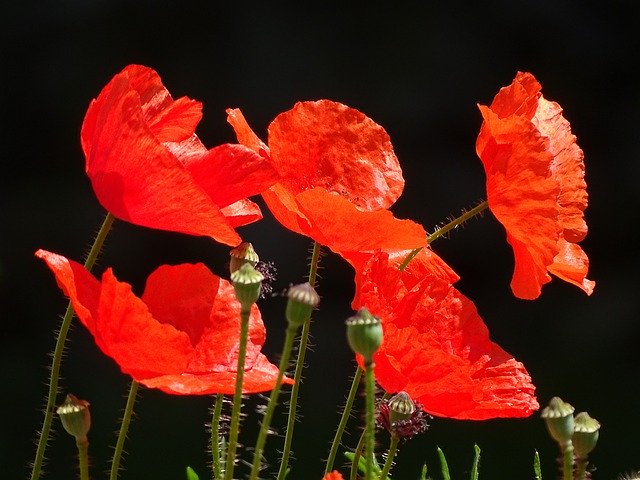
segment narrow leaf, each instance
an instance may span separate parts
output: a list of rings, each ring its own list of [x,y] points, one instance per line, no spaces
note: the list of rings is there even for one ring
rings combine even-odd
[[[533,468],[534,466],[534,472],[535,480],[542,480],[542,475],[541,470],[540,459],[539,454],[537,450],[535,450],[534,457],[534,463]]]
[[[196,473],[191,467],[187,466],[186,469],[186,474],[187,480],[199,480],[199,476]]]
[[[440,461],[443,480],[451,480],[450,475],[449,468],[443,451],[438,447],[437,449],[437,453]]]
[[[474,458],[470,476],[471,480],[478,480],[479,474],[479,470],[480,452],[481,452],[480,448],[476,443],[474,446]]]

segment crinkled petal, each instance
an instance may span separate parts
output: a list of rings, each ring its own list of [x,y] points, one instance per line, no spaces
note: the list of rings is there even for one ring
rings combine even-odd
[[[278,179],[278,175],[268,161],[244,145],[234,144],[224,144],[209,150],[207,154],[201,156],[193,157],[186,163],[186,167],[198,185],[206,192],[216,205],[224,207],[242,199],[261,193],[274,184]]]
[[[187,395],[200,395],[221,393],[226,394],[233,394],[235,390],[235,369],[231,371],[225,371],[194,375],[189,373],[162,376],[143,380],[140,382],[150,388],[156,388],[170,394]],[[252,367],[243,373],[243,394],[255,393],[267,391],[273,389],[278,375],[278,368],[269,362],[265,356],[260,354],[256,359]],[[282,384],[293,384],[291,379],[284,377]]]
[[[305,234],[336,252],[359,251],[373,251],[377,249],[393,248],[398,249],[409,249],[426,246],[426,233],[422,226],[410,220],[401,220],[394,217],[390,211],[384,210],[365,212],[358,209],[347,199],[335,194],[330,193],[322,188],[315,188],[299,193],[295,198],[299,209],[309,221],[312,229]]]
[[[266,144],[264,144],[249,126],[240,109],[232,109],[230,108],[226,110],[228,123],[231,125],[235,132],[239,143],[249,148],[262,156],[269,157],[269,149]]]
[[[153,318],[146,305],[132,293],[130,285],[117,281],[110,269],[105,272],[100,283],[80,265],[61,256],[39,250],[36,255],[45,261],[54,274],[64,293],[68,295],[80,320],[93,335],[97,345],[104,353],[114,359],[123,371],[138,380],[161,374],[176,373],[183,371],[193,351],[188,335],[169,325],[160,323]]]
[[[252,223],[263,218],[259,206],[253,202],[247,199],[242,199],[221,209],[221,211],[229,223],[234,228]]]
[[[294,194],[316,187],[321,187],[328,191],[338,193],[363,210],[375,210],[388,208],[399,198],[404,186],[401,169],[387,133],[383,128],[361,112],[342,104],[327,100],[312,102],[299,102],[292,109],[277,116],[268,128],[268,141],[273,164],[282,178],[281,182]]]
[[[589,265],[589,259],[579,245],[562,240],[560,242],[560,251],[554,259],[554,263],[549,266],[549,271],[558,277],[581,288],[586,294],[591,295],[595,287],[595,282],[587,279],[586,277]]]
[[[376,379],[387,392],[405,391],[424,406],[425,410],[434,415],[463,419],[478,420],[499,417],[520,417],[529,415],[539,407],[534,394],[535,389],[524,366],[490,340],[487,329],[471,301],[454,288],[447,279],[429,273],[418,283],[410,277],[411,290],[404,284],[405,274],[397,271],[397,266],[390,263],[387,253],[379,252],[363,268],[358,308],[365,306],[383,321],[384,341],[374,358]]]

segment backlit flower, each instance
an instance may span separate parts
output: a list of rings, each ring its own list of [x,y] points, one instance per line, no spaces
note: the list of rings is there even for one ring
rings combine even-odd
[[[54,274],[59,286],[70,299],[77,316],[94,337],[99,348],[118,363],[122,371],[145,386],[173,394],[189,394],[234,393],[240,330],[240,305],[235,298],[233,286],[212,273],[202,264],[186,264],[175,266],[161,266],[149,276],[142,298],[134,295],[129,284],[117,280],[110,269],[105,271],[101,280],[96,279],[82,265],[56,254],[41,250],[35,254],[45,261]],[[254,304],[251,312],[243,388],[245,394],[273,389],[279,371],[260,351],[267,335],[259,311]]]
[[[587,294],[591,294],[595,284],[586,278],[589,260],[577,243],[584,239],[587,229],[583,213],[587,205],[587,197],[582,150],[577,145],[569,123],[562,115],[562,109],[557,103],[546,100],[541,93],[541,86],[531,74],[519,72],[511,85],[500,90],[489,107],[479,106],[484,120],[476,145],[476,150],[483,163],[487,178],[487,191],[489,207],[506,229],[507,239],[514,251],[515,267],[511,287],[517,297],[527,299],[538,298],[542,285],[551,280],[549,272],[583,289]]]
[[[399,198],[404,186],[401,170],[386,130],[359,111],[328,99],[313,102],[299,102],[292,109],[277,116],[268,128],[268,147],[254,134],[239,109],[228,109],[228,118],[240,142],[271,161],[280,178],[276,184],[261,194],[276,219],[288,229],[309,237],[337,252],[352,251],[366,251],[395,246],[399,248],[414,248],[426,245],[426,234],[421,226],[411,221],[396,219],[387,209]]]
[[[356,276],[357,292],[352,305],[354,309],[365,307],[381,319],[384,331],[383,344],[374,356],[376,380],[385,391],[392,393],[403,391],[422,404],[424,410],[433,415],[461,419],[479,420],[498,417],[523,417],[529,415],[538,408],[531,379],[523,365],[490,340],[488,332],[473,303],[451,285],[455,277],[452,271],[444,269],[439,259],[430,251],[424,250],[401,272],[398,267],[405,255],[380,252],[370,256],[368,261],[357,263]]]
[[[201,116],[201,103],[184,97],[174,101],[154,70],[138,65],[130,65],[112,79],[88,108],[81,131],[81,140],[86,159],[86,170],[99,202],[116,217],[142,226],[196,235],[204,235],[234,247],[242,241],[233,228],[261,219],[260,209],[246,198],[259,193],[274,183],[277,177],[269,162],[246,147],[238,144],[226,144],[207,150],[194,133]]]
[[[322,479],[323,480],[344,480],[343,477],[340,472],[339,472],[335,470],[331,472],[326,474],[325,475]]]

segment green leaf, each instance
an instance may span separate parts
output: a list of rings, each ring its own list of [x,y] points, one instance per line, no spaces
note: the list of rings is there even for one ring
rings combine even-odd
[[[187,480],[199,480],[199,476],[196,473],[191,467],[187,466],[186,469],[186,474]]]
[[[542,475],[541,470],[540,459],[539,454],[537,450],[535,450],[534,457],[534,463],[533,468],[534,466],[534,472],[535,480],[542,480]]]
[[[361,455],[358,461],[358,469],[362,474],[366,473],[366,462],[365,457]],[[378,476],[382,473],[382,469],[374,456],[372,460],[373,473]],[[344,452],[344,456],[351,462],[353,463],[355,456],[354,452]]]
[[[449,468],[443,451],[438,447],[437,449],[437,453],[440,461],[443,480],[451,480],[450,475]]]
[[[470,476],[471,480],[478,480],[479,475],[479,471],[480,451],[481,453],[480,447],[476,444],[474,444],[474,458]]]
[[[427,480],[427,467],[426,463],[424,463],[422,468],[420,480]]]

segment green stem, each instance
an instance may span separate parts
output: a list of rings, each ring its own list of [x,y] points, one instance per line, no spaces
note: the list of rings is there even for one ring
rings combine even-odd
[[[364,448],[366,431],[363,430],[363,432],[361,436],[354,452],[354,456],[352,462],[352,466],[350,476],[350,480],[356,480],[358,469],[360,462],[360,458],[362,454]]]
[[[57,337],[51,363],[48,394],[45,409],[44,411],[45,415],[39,437],[37,449],[32,469],[31,480],[38,480],[40,477],[50,433],[55,405],[58,392],[58,384],[63,353],[68,333],[74,313],[71,302],[69,302],[62,321]],[[101,227],[95,239],[84,265],[87,270],[91,270],[109,232],[115,218],[112,214],[108,213],[105,218]]]
[[[442,236],[461,225],[475,216],[478,215],[488,208],[488,201],[485,200],[471,209],[465,212],[458,217],[452,220],[445,225],[439,228],[427,237],[427,244],[430,244]],[[414,257],[421,251],[423,247],[419,247],[411,251],[400,265],[398,270],[403,271]]]
[[[241,326],[237,368],[236,373],[236,380],[232,411],[231,422],[225,472],[225,480],[232,480],[235,464],[235,459],[239,430],[239,424],[242,401],[242,391],[247,342],[248,338],[248,328],[249,324],[250,310],[241,310]]]
[[[585,480],[588,463],[588,459],[586,458],[579,458],[577,459],[576,460],[576,477],[575,475],[576,480]]]
[[[391,439],[390,446],[388,451],[387,456],[380,478],[382,480],[386,480],[391,468],[396,454],[399,441],[399,436],[395,434],[391,434]]]
[[[76,443],[78,450],[79,460],[80,480],[89,480],[88,447],[89,443],[87,437],[85,437],[76,439]]]
[[[570,439],[562,448],[563,460],[563,480],[573,480],[573,475],[574,447]]]
[[[262,455],[266,441],[275,407],[277,404],[283,378],[289,362],[293,346],[293,342],[298,331],[298,327],[290,324],[286,330],[286,335],[282,353],[279,365],[279,371],[275,387],[272,389],[262,424],[259,433],[255,448],[250,480],[256,480],[259,473],[262,459]]]
[[[300,341],[299,348],[294,377],[294,383],[291,394],[285,438],[277,480],[284,480],[287,473],[290,454],[297,412],[297,402],[304,364],[311,322],[309,319],[303,326]],[[313,245],[308,281],[312,287],[316,287],[317,272],[321,251],[321,246],[318,242],[314,242]]]
[[[120,466],[124,445],[132,416],[137,394],[139,384],[134,379],[131,382],[127,401],[123,415],[115,449],[113,455],[110,473],[110,480],[117,480],[119,474]]]
[[[358,366],[356,366],[356,370],[348,396],[347,400],[342,413],[341,419],[334,438],[331,447],[325,470],[325,475],[329,473],[333,470],[333,467],[341,441],[342,436],[346,428],[360,383],[362,376],[362,369]]]
[[[375,408],[374,397],[374,391],[375,387],[373,370],[375,365],[370,357],[369,359],[365,359],[365,384],[366,406],[365,447],[365,462],[366,460],[365,480],[373,480],[372,470],[373,464],[372,462],[374,453],[374,437],[375,433],[374,412]]]
[[[221,456],[220,443],[220,436],[219,431],[222,408],[224,401],[224,394],[216,394],[216,401],[213,410],[213,414],[211,426],[211,444],[212,460],[213,480],[222,480]]]

